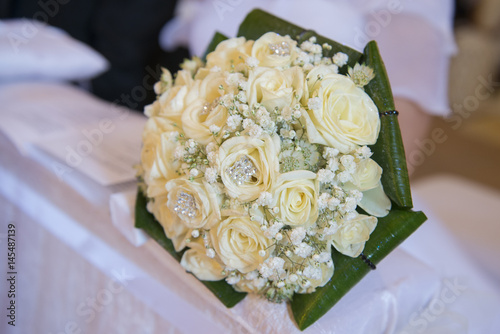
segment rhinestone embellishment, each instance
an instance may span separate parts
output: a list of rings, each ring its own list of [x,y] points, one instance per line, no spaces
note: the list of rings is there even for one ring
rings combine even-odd
[[[197,214],[198,209],[195,200],[194,196],[185,192],[180,192],[177,197],[177,201],[174,210],[178,215],[182,215],[189,218],[194,218]]]
[[[256,174],[257,171],[254,165],[247,155],[245,155],[235,162],[231,167],[226,170],[227,173],[236,184],[240,185],[251,180],[252,176]]]
[[[216,98],[213,102],[209,103],[208,102],[204,104],[202,108],[201,115],[205,115],[209,113],[215,108],[216,108],[219,103],[220,98]]]
[[[283,41],[284,42],[278,43],[269,43],[269,48],[271,51],[273,55],[284,56],[289,56],[290,54],[290,47],[288,43]]]

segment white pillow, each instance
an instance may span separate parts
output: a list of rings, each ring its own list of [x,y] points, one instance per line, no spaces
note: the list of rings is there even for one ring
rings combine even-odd
[[[85,44],[74,39],[68,34],[62,30],[33,20],[24,19],[0,20],[0,82],[27,80],[84,80],[94,77],[108,69],[109,63],[103,56]]]

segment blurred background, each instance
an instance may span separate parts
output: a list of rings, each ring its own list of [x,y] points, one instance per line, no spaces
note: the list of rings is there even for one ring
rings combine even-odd
[[[456,4],[455,27],[455,35],[458,51],[451,64],[449,94],[451,107],[454,113],[449,119],[435,118],[431,129],[439,128],[443,129],[447,138],[445,142],[436,144],[435,152],[426,155],[426,159],[417,159],[413,162],[416,168],[413,177],[414,181],[434,174],[451,173],[475,181],[485,186],[500,190],[500,74],[500,2],[496,0],[458,0]],[[488,78],[492,81],[490,94],[484,94],[481,87]]]

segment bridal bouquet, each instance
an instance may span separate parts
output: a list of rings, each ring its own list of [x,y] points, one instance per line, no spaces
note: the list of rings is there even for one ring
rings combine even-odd
[[[136,209],[136,225],[144,229],[177,258],[185,269],[201,280],[229,307],[241,300],[245,293],[256,293],[274,302],[291,301],[295,319],[302,330],[324,313],[384,256],[425,220],[424,214],[412,212],[405,161],[388,81],[375,44],[371,42],[363,54],[290,24],[261,11],[253,11],[240,28],[240,37],[227,39],[218,34],[204,62],[197,58],[185,61],[174,77],[167,69],[155,87],[158,99],[144,111],[149,118],[144,131],[140,176],[142,181]]]

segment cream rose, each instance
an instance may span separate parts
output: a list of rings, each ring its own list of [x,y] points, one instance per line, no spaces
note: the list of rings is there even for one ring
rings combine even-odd
[[[280,138],[276,135],[271,136],[266,135],[259,139],[248,136],[233,137],[227,140],[219,147],[220,174],[222,180],[229,196],[235,198],[241,202],[248,202],[257,199],[262,192],[267,191],[271,188],[279,172],[279,162],[278,155],[280,151]]]
[[[306,126],[309,140],[310,142],[330,146],[336,148],[343,153],[347,153],[351,151],[358,145],[370,145],[375,143],[378,137],[380,126],[380,122],[377,108],[372,100],[362,89],[358,87],[347,77],[339,74],[327,74],[321,81],[318,88],[310,95],[314,98],[319,99],[319,103],[314,109],[310,110],[303,114],[304,122]]]
[[[221,202],[221,195],[217,193],[216,189],[204,181],[191,181],[185,177],[181,177],[170,181],[165,186],[168,192],[168,200],[167,205],[171,212],[179,218],[186,227],[195,229],[202,228],[209,229],[221,220],[220,210]]]
[[[285,224],[293,226],[309,226],[317,220],[318,216],[318,208],[317,203],[318,199],[319,185],[316,179],[316,174],[312,172],[303,170],[299,170],[281,174],[278,178],[275,186],[272,191],[274,195],[273,204],[279,208],[279,212],[277,215]]]
[[[228,116],[227,108],[221,105],[207,106],[207,103],[203,99],[198,99],[191,103],[184,111],[182,115],[182,128],[187,137],[191,138],[205,146],[214,140],[212,132],[210,130],[210,126],[213,125],[223,128],[227,120]]]
[[[180,122],[181,115],[186,106],[188,105],[198,97],[199,91],[198,87],[199,83],[193,79],[190,72],[185,70],[178,71],[174,85],[161,94],[157,101],[159,102],[159,108],[158,115],[166,117],[176,122]]]
[[[270,111],[277,107],[281,109],[292,104],[293,99],[297,96],[299,101],[304,93],[305,84],[305,80],[303,72],[300,68],[296,67],[291,68],[284,71],[261,67],[251,70],[248,78],[247,99],[250,106],[259,103],[263,105]]]
[[[224,269],[223,265],[217,255],[213,259],[206,255],[206,249],[201,242],[188,243],[189,248],[183,255],[180,264],[185,270],[194,274],[198,279],[206,281],[217,281],[222,279],[227,276],[223,274]]]
[[[254,41],[247,41],[243,36],[238,38],[232,38],[224,41],[218,44],[215,50],[207,55],[207,68],[211,68],[215,66],[219,67],[222,71],[240,71],[242,66],[246,66],[245,61],[250,55]]]
[[[378,217],[386,216],[389,212],[391,207],[391,202],[385,193],[380,179],[382,174],[382,169],[373,159],[365,159],[359,163],[353,177],[352,182],[345,185],[348,189],[357,189],[363,192],[363,197],[359,205],[364,210],[369,214]]]
[[[296,41],[292,40],[289,36],[281,36],[273,32],[268,32],[255,41],[252,48],[251,53],[252,56],[259,60],[259,66],[268,67],[285,67],[290,66],[292,62],[296,57]]]
[[[347,221],[342,221],[340,227],[333,236],[333,246],[342,254],[352,257],[357,257],[362,251],[366,242],[377,225],[377,218],[370,216],[358,214],[354,219]]]
[[[320,65],[315,67],[307,74],[306,79],[308,91],[311,92],[317,91],[324,77],[330,75],[334,75],[338,74],[338,67],[335,65]],[[307,105],[307,99],[302,102]]]
[[[173,153],[176,145],[175,141],[176,127],[172,125],[170,120],[162,117],[150,117],[146,123],[143,135],[143,144],[141,154],[141,164],[143,171],[143,179],[147,186],[147,197],[154,197],[166,193],[165,184],[172,178],[176,177],[175,170],[180,167],[180,162],[173,160]]]
[[[259,251],[268,249],[271,245],[271,241],[265,237],[258,222],[251,220],[249,216],[245,215],[243,216],[232,216],[221,222],[210,230],[211,239],[214,249],[226,266],[233,268],[243,273],[247,273],[256,269],[266,258],[259,255]]]
[[[168,195],[161,195],[151,199],[148,204],[148,210],[154,215],[156,220],[160,223],[164,230],[165,234],[172,242],[176,251],[178,252],[186,247],[186,240],[191,234],[192,229],[188,228],[181,222],[180,218],[169,209],[167,205],[168,199]]]

